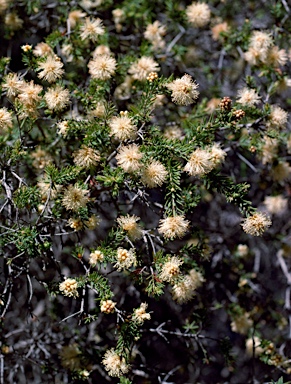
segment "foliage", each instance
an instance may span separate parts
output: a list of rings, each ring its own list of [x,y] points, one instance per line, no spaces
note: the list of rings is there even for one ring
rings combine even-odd
[[[286,1],[222,1],[194,2],[127,0],[118,3],[108,0],[56,1],[38,0],[6,1],[0,2],[1,35],[0,40],[0,177],[2,188],[0,196],[0,304],[1,348],[0,383],[29,382],[110,382],[122,384],[208,382],[210,376],[218,382],[259,382],[286,383],[291,372],[290,355],[290,222],[289,218],[291,133],[287,110],[290,106],[291,10]]]

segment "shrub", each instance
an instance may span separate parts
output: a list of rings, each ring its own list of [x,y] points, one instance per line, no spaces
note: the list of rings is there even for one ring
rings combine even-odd
[[[0,383],[90,382],[151,383],[221,382],[228,383],[283,381],[290,373],[290,327],[289,216],[291,134],[287,111],[290,105],[290,8],[286,1],[226,2],[193,2],[126,0],[117,5],[111,0],[56,2],[42,0],[4,1],[0,2],[2,26],[0,70],[2,95],[0,112],[1,218],[1,350]]]

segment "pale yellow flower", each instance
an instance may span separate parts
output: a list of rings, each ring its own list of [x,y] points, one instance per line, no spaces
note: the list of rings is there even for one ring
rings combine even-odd
[[[227,155],[225,151],[221,149],[220,145],[218,143],[214,143],[212,147],[209,148],[210,156],[211,154],[211,159],[212,163],[216,166],[220,165],[224,160],[226,156]]]
[[[89,39],[95,42],[98,40],[99,36],[103,35],[105,33],[105,29],[102,23],[102,20],[98,18],[94,19],[86,18],[84,24],[80,27],[81,35],[80,33],[81,40],[85,40]]]
[[[0,0],[0,14],[3,14],[6,9],[8,8],[10,1],[8,0]]]
[[[285,126],[287,122],[288,118],[288,113],[280,107],[276,105],[272,105],[271,108],[271,112],[268,118],[267,126],[272,128],[283,129]]]
[[[276,67],[280,66],[284,66],[287,62],[288,60],[288,56],[286,50],[282,49],[278,49],[280,48],[276,46],[272,46],[268,52],[266,60],[266,64]]]
[[[212,155],[210,151],[205,149],[197,148],[191,155],[189,160],[184,168],[184,170],[190,174],[191,176],[195,176],[199,177],[203,176],[211,171],[215,166],[215,164],[212,158]]]
[[[150,313],[147,313],[146,310],[148,306],[148,304],[146,303],[142,303],[139,308],[138,308],[134,310],[133,319],[134,320],[140,325],[142,325],[143,324],[145,320],[150,320],[151,318],[151,317]]]
[[[91,167],[95,167],[98,163],[100,160],[100,155],[98,151],[92,148],[85,146],[82,147],[82,148],[74,152],[73,155],[74,163],[78,166],[88,169]]]
[[[270,214],[279,215],[283,214],[287,210],[288,206],[288,199],[283,197],[282,195],[277,195],[279,196],[266,196],[264,200],[264,204]]]
[[[249,49],[251,48],[257,51],[259,55],[259,57],[261,61],[265,61],[269,50],[273,44],[273,40],[271,34],[267,32],[259,31],[253,31],[251,35]]]
[[[207,103],[205,111],[209,114],[211,114],[215,112],[220,105],[221,100],[218,98],[214,98],[210,99]]]
[[[59,111],[60,111],[67,107],[70,101],[69,90],[64,88],[59,85],[54,86],[56,87],[50,88],[48,89],[44,96],[47,106],[50,110]]]
[[[60,283],[59,288],[62,293],[66,296],[75,298],[79,296],[77,289],[78,288],[78,284],[76,280],[71,278],[66,278],[64,282]]]
[[[59,184],[55,184],[52,186],[50,181],[46,178],[40,178],[37,184],[43,203],[44,201],[45,203],[49,196],[50,199],[55,199],[58,195],[62,187],[63,186]],[[52,160],[49,156],[45,151],[44,153],[44,157],[48,156],[47,159]],[[38,154],[37,157],[39,156]]]
[[[152,57],[142,56],[138,61],[133,63],[130,67],[128,71],[129,74],[131,74],[133,79],[141,81],[145,81],[150,73],[153,72],[157,72],[159,71],[159,67],[157,61],[156,63]]]
[[[31,153],[31,157],[34,159],[32,163],[33,166],[37,169],[43,169],[48,165],[53,162],[52,156],[45,150],[41,148],[38,147],[36,150]]]
[[[156,21],[152,24],[148,24],[145,33],[144,31],[144,36],[153,46],[153,50],[158,50],[164,48],[165,44],[165,42],[162,37],[166,34],[166,27],[159,22],[160,21]]]
[[[95,8],[101,5],[103,1],[104,0],[82,0],[80,3],[80,4],[83,8],[88,9]]]
[[[274,181],[283,182],[290,179],[291,175],[291,167],[288,162],[284,161],[281,161],[276,165],[272,167],[271,174],[272,178]]]
[[[168,217],[164,219],[161,219],[159,223],[160,224],[158,230],[165,238],[171,239],[177,237],[182,238],[186,233],[188,229],[190,222],[186,220],[184,216],[175,216],[171,217]]]
[[[260,355],[264,352],[264,350],[261,346],[261,340],[256,336],[252,337],[254,338],[248,338],[246,341],[246,352],[248,356],[253,356],[253,350],[256,357]]]
[[[42,86],[36,84],[35,85],[33,81],[28,82],[30,83],[22,82],[21,84],[20,91],[20,95],[19,93],[18,98],[22,104],[26,107],[30,107],[31,105],[34,109],[37,104],[37,103],[41,101],[41,96],[39,95],[43,88]]]
[[[135,144],[131,144],[131,145],[121,147],[118,152],[116,156],[117,163],[125,172],[129,172],[130,173],[135,172],[139,170],[141,166],[140,161],[143,156],[139,149],[139,146]]]
[[[105,54],[101,55],[95,55],[93,59],[89,61],[88,66],[91,77],[95,79],[106,80],[110,79],[115,72],[117,63],[115,59],[109,55],[108,54]]]
[[[170,83],[165,86],[172,92],[172,101],[177,104],[180,105],[187,105],[191,104],[198,98],[199,94],[198,90],[197,92],[198,85],[199,84],[195,83],[190,75],[186,74],[180,79],[177,79]]]
[[[23,20],[20,18],[16,12],[10,12],[6,14],[4,19],[5,25],[9,27],[9,29],[15,31],[21,28],[23,24]]]
[[[262,163],[264,164],[271,163],[277,154],[278,150],[278,140],[273,138],[267,137],[269,136],[264,136],[263,139],[262,154],[261,152],[262,159]]]
[[[195,290],[200,287],[205,280],[200,272],[194,269],[191,269],[189,273],[185,276],[172,287],[172,295],[174,300],[181,304],[191,300],[195,295]]]
[[[189,276],[192,288],[196,290],[196,289],[200,287],[205,280],[201,273],[195,269],[192,269],[188,272],[190,273],[186,276]]]
[[[123,248],[118,248],[116,257],[117,261],[114,266],[119,271],[130,268],[131,266],[135,266],[137,262],[136,257],[134,250],[134,249],[127,250]]]
[[[115,311],[115,309],[116,303],[111,300],[105,300],[100,303],[100,308],[101,312],[108,314],[116,312]]]
[[[238,95],[237,102],[245,106],[254,106],[260,102],[260,98],[256,91],[253,89],[251,89],[246,87],[238,91]]]
[[[159,276],[160,279],[167,282],[172,283],[176,282],[180,274],[180,267],[183,263],[183,261],[177,257],[173,255],[168,261],[163,264],[161,272]]]
[[[201,28],[205,26],[209,23],[211,14],[208,4],[201,2],[194,2],[186,8],[186,14],[189,24],[190,22],[193,26]]]
[[[212,34],[212,36],[213,40],[217,41],[222,39],[221,33],[226,32],[228,32],[229,28],[229,26],[227,22],[224,22],[217,24],[211,28]]]
[[[244,232],[253,236],[260,236],[270,227],[272,223],[268,216],[266,214],[259,212],[257,212],[253,214],[244,219],[242,226]]]
[[[12,128],[13,123],[12,120],[12,113],[7,110],[7,108],[3,107],[4,108],[0,108],[0,132],[3,131],[7,131],[7,129]]]
[[[47,81],[50,83],[55,82],[56,80],[61,78],[64,73],[64,72],[63,68],[62,70],[63,64],[58,56],[49,56],[44,60],[46,61],[40,62],[38,64],[38,69],[40,69],[40,72],[38,73],[38,77]]]
[[[178,125],[174,124],[173,125],[166,127],[163,134],[164,137],[171,140],[181,140],[184,138],[184,134],[182,130]]]
[[[248,255],[249,253],[249,249],[247,245],[243,244],[239,244],[237,247],[237,252],[240,257],[244,257]]]
[[[102,101],[98,101],[96,104],[94,109],[89,111],[88,110],[88,114],[89,118],[93,118],[95,117],[100,118],[104,117],[106,110],[105,103]]]
[[[105,45],[98,45],[95,49],[92,54],[93,58],[97,57],[95,56],[105,55],[109,55],[109,56],[111,55],[111,51],[109,47]]]
[[[5,92],[6,90],[6,95],[8,98],[12,98],[10,97],[15,96],[19,93],[22,86],[24,82],[21,80],[19,75],[15,73],[10,73],[4,77],[2,85],[2,88]]]
[[[58,133],[62,135],[64,137],[66,137],[67,133],[68,133],[69,127],[68,121],[64,120],[65,121],[61,121],[57,123]]]
[[[132,215],[132,216],[128,214],[128,215],[117,218],[117,222],[122,229],[127,232],[128,237],[133,240],[140,239],[142,236],[143,232],[141,228],[137,223],[140,219],[140,218],[134,215]]]
[[[100,221],[99,221],[98,217],[97,217],[93,215],[88,220],[84,221],[80,218],[69,218],[68,221],[68,225],[73,229],[76,231],[84,230],[85,229],[92,230],[96,228]]]
[[[89,262],[90,265],[94,266],[98,263],[96,262],[103,262],[104,260],[104,255],[101,251],[97,250],[94,251],[90,253]]]
[[[87,207],[86,206],[87,202],[88,203],[89,199],[87,195],[89,191],[87,189],[83,189],[78,186],[70,185],[66,188],[66,189],[64,193],[62,201],[62,205],[68,210],[77,211],[81,208]]]
[[[253,324],[253,322],[250,318],[250,314],[246,312],[246,313],[234,317],[234,319],[231,323],[231,330],[234,332],[239,333],[245,335],[247,334],[250,328],[252,328]]]
[[[168,172],[165,167],[160,161],[152,159],[142,170],[141,173],[141,180],[144,185],[150,188],[154,188],[163,184],[167,178],[168,174]]]
[[[192,285],[191,278],[187,275],[185,276],[184,276],[182,280],[175,284],[172,288],[172,294],[173,298],[178,304],[182,304],[191,300],[192,300],[195,295],[195,290]]]
[[[68,221],[68,225],[73,229],[76,231],[79,231],[83,229],[84,227],[82,220],[79,218],[69,218]]]
[[[261,53],[258,49],[250,47],[249,48],[244,54],[244,58],[249,64],[255,66],[253,65],[258,65],[261,60]]]
[[[129,370],[129,365],[127,365],[124,358],[120,357],[120,355],[113,349],[109,349],[111,350],[107,350],[102,361],[102,363],[105,367],[106,371],[108,371],[108,375],[114,377],[118,377],[122,376],[128,372]]]
[[[32,45],[26,44],[24,45],[22,45],[21,48],[24,52],[28,52],[32,50]]]
[[[93,230],[100,224],[100,220],[98,216],[93,215],[89,217],[89,219],[84,222],[85,226],[85,228],[90,229],[88,230]]]
[[[131,118],[126,115],[123,115],[119,116],[115,116],[110,119],[108,124],[110,129],[110,135],[113,136],[119,140],[122,141],[129,139],[134,139],[136,138],[137,130],[137,126],[133,123],[132,118]]]
[[[144,37],[148,40],[151,41],[157,38],[164,36],[166,33],[166,27],[159,22],[160,21],[155,21],[154,23],[150,24],[147,25],[146,30],[144,33]]]
[[[74,48],[73,48],[72,44],[63,44],[61,48],[61,53],[67,63],[72,62],[74,58],[73,53]]]
[[[38,57],[42,57],[51,55],[55,55],[54,54],[53,50],[47,43],[41,42],[35,46],[33,50],[33,54]]]
[[[124,20],[125,17],[124,12],[121,8],[117,8],[112,11],[113,18],[117,32],[120,32],[122,29],[122,24],[121,24]]]
[[[71,29],[75,28],[76,24],[83,18],[86,16],[86,13],[83,12],[79,10],[74,10],[70,12],[68,16],[68,20],[67,20],[70,25]]]

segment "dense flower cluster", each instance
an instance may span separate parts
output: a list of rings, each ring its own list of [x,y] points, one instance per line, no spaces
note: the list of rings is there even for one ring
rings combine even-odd
[[[143,232],[141,228],[136,222],[140,220],[140,218],[134,215],[133,216],[127,215],[122,217],[117,218],[117,221],[120,226],[128,235],[132,240],[140,239],[143,233]]]
[[[94,266],[95,264],[96,266],[97,262],[102,262],[104,259],[104,255],[101,251],[97,250],[94,250],[96,251],[90,253],[89,261],[90,265]]]
[[[264,214],[260,212],[257,212],[252,215],[248,216],[244,221],[242,225],[243,230],[248,234],[255,236],[261,236],[265,231],[267,229],[271,226],[271,220]]]
[[[119,271],[130,268],[131,266],[135,266],[137,262],[136,257],[134,250],[134,249],[127,250],[123,248],[118,248],[116,257],[117,261],[114,266],[116,267],[118,271]]]
[[[196,27],[200,27],[200,28],[205,26],[209,23],[211,14],[208,4],[201,2],[194,2],[186,8],[186,13],[188,21]]]
[[[130,67],[128,72],[129,72],[133,79],[137,80],[142,81],[146,80],[148,76],[151,72],[155,72],[159,71],[159,67],[158,63],[154,61],[155,60],[151,57],[143,56],[138,61],[133,63]]]
[[[1,272],[0,313],[2,331],[0,383],[24,382],[115,381],[108,376],[120,378],[120,382],[208,382],[211,376],[218,382],[258,382],[288,379],[291,373],[291,361],[286,340],[291,328],[290,307],[290,221],[289,217],[291,169],[290,99],[291,29],[290,6],[286,0],[273,2],[267,11],[265,0],[247,2],[242,6],[239,1],[132,1],[86,0],[66,2],[0,0],[1,35],[0,80],[0,178],[1,182],[0,209],[0,268]],[[165,344],[169,360],[164,359]]]
[[[76,211],[81,208],[84,208],[88,202],[88,190],[84,189],[81,188],[75,185],[69,185],[67,189],[65,190],[62,201],[62,205],[68,210]]]
[[[76,280],[71,278],[67,278],[64,282],[60,283],[59,288],[62,293],[66,296],[75,298],[79,296],[77,289],[78,288],[78,284]]]
[[[112,313],[115,311],[115,307],[116,303],[115,303],[111,300],[106,300],[101,303],[101,307],[100,308],[101,312],[103,312],[107,314]]]
[[[147,313],[146,310],[148,306],[148,304],[146,303],[142,303],[139,308],[135,309],[134,311],[133,318],[137,323],[141,325],[143,324],[145,320],[150,320],[151,318],[151,317],[150,313]]]
[[[139,146],[136,144],[132,144],[125,146],[121,147],[117,155],[116,154],[117,163],[123,170],[130,173],[139,170],[141,165],[140,160],[142,159],[143,155],[140,151]]]
[[[197,176],[199,177],[204,175],[208,173],[213,169],[215,165],[213,161],[212,160],[212,155],[209,150],[197,148],[191,155],[189,160],[186,165],[184,169],[187,172],[192,176]]]
[[[168,175],[168,172],[163,164],[157,160],[151,160],[149,164],[148,164],[142,169],[141,174],[141,180],[144,185],[150,188],[154,188],[158,186],[160,186],[165,182]]]
[[[113,117],[109,122],[110,132],[111,135],[122,141],[129,139],[136,139],[137,127],[133,124],[132,119],[125,114],[126,115],[117,116]]]
[[[171,217],[167,217],[161,220],[160,219],[160,224],[158,229],[161,234],[166,238],[173,238],[177,237],[182,238],[186,233],[189,227],[190,221],[186,220],[184,216],[175,216]]]
[[[116,61],[114,58],[107,54],[101,54],[97,55],[94,55],[94,57],[88,64],[89,72],[93,79],[107,80],[113,76],[115,72],[116,68]]]
[[[197,99],[199,95],[199,91],[197,91],[198,86],[199,85],[195,83],[190,75],[186,74],[180,79],[177,79],[170,83],[165,86],[172,92],[172,101],[180,105],[187,105],[191,104]]]
[[[204,279],[200,272],[195,270],[196,269],[192,269],[187,275],[183,276],[183,278],[172,287],[172,293],[173,299],[177,301],[180,304],[184,303],[192,299],[196,293],[196,289],[200,287],[205,280]]]
[[[168,261],[164,263],[160,274],[160,278],[162,281],[166,281],[172,283],[176,280],[180,274],[180,267],[183,263],[184,262],[175,256]]]
[[[117,352],[116,353],[114,349],[107,350],[102,361],[103,364],[105,368],[108,372],[109,376],[115,377],[119,377],[127,373],[129,369],[129,367],[126,363],[124,359],[125,358],[120,357]]]

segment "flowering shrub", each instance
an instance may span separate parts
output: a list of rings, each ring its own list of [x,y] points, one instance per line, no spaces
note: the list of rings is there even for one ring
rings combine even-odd
[[[210,0],[206,2],[125,0],[117,4],[111,0],[56,1],[36,0],[11,1],[1,0],[0,5],[1,28],[0,61],[1,104],[0,108],[1,224],[0,305],[1,323],[0,383],[81,382],[159,383],[214,382],[235,383],[282,381],[291,374],[290,260],[290,219],[288,215],[291,173],[291,138],[288,111],[290,105],[291,9],[286,1],[250,1],[246,3]]]

